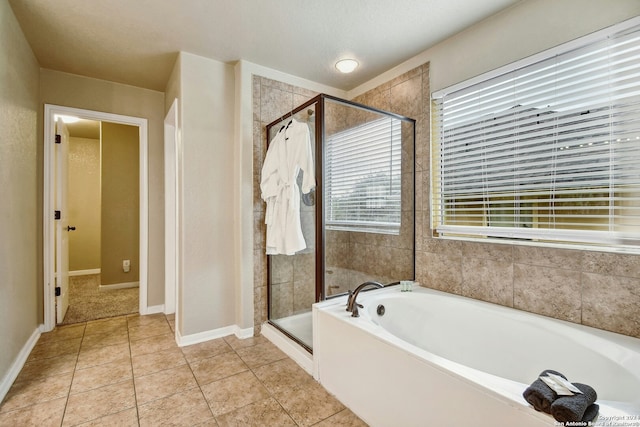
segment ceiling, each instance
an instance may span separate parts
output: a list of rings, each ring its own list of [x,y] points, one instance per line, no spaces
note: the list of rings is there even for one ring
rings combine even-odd
[[[164,91],[178,52],[183,51],[228,63],[243,59],[260,65],[343,90],[353,89],[458,32],[520,1],[517,0],[188,0],[8,0],[39,62],[41,67],[157,90]],[[351,57],[360,61],[360,67],[352,74],[344,75],[335,70],[334,63],[342,57]]]
[[[81,138],[100,139],[100,121],[96,121],[83,119],[79,119],[78,121],[71,123],[66,123],[66,126],[69,132],[69,136]]]

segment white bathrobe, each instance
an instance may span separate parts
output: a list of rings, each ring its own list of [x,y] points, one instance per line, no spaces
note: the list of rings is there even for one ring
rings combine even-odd
[[[267,202],[265,220],[267,228],[266,253],[270,255],[279,254],[292,255],[307,247],[302,232],[300,220],[300,194],[296,179],[300,170],[303,170],[302,193],[309,193],[315,186],[315,175],[309,128],[307,124],[291,119],[286,128],[282,128],[270,142],[262,169],[261,182],[262,199]]]

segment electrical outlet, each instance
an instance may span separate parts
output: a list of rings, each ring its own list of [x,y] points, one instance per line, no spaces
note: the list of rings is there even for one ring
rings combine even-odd
[[[123,271],[126,273],[130,271],[130,260],[123,260],[122,265]]]

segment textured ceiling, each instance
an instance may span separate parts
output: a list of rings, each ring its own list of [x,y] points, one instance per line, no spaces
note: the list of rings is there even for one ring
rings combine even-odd
[[[303,78],[344,90],[349,90],[392,68],[446,38],[518,1],[512,0],[243,0],[8,0],[41,66],[46,68],[163,91],[179,50],[225,62],[232,62],[242,59]],[[342,57],[354,57],[361,63],[360,68],[350,75],[342,75],[335,70],[334,63]]]

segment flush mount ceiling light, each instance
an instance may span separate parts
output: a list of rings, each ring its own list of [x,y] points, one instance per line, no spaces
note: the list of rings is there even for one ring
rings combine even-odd
[[[359,64],[356,60],[352,59],[343,59],[338,61],[335,65],[336,68],[341,72],[347,74],[345,73],[350,73],[354,71],[358,66]]]

